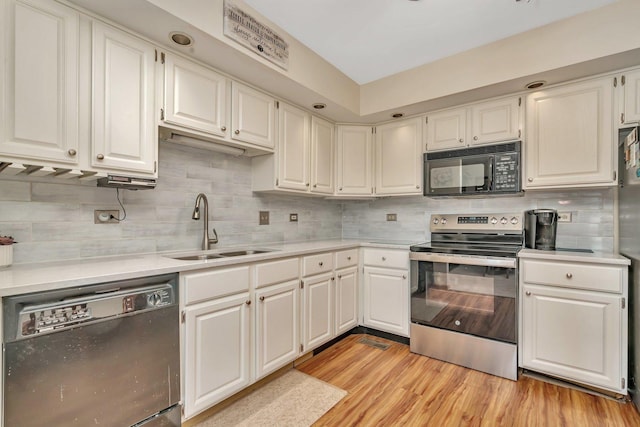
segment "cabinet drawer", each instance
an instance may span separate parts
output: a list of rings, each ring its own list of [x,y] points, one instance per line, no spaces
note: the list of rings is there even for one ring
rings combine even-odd
[[[339,269],[351,266],[357,265],[358,261],[358,249],[352,249],[336,252],[335,257],[335,268]]]
[[[622,292],[622,284],[623,272],[621,268],[601,265],[592,265],[580,263],[539,261],[531,260],[522,260],[522,276],[525,283],[545,285],[550,285],[581,289],[618,293]]]
[[[323,253],[317,255],[305,256],[303,259],[303,276],[308,276],[333,271],[333,253]]]
[[[368,248],[364,250],[364,264],[366,265],[405,269],[408,268],[409,260],[409,251],[399,250],[377,249],[370,249]]]
[[[242,266],[240,267],[201,271],[189,273],[181,274],[181,283],[185,288],[185,305],[223,296],[248,291],[250,283],[249,266]]]
[[[291,258],[289,259],[279,260],[271,262],[263,263],[256,265],[256,288],[262,287],[291,280],[299,279],[299,258]]]

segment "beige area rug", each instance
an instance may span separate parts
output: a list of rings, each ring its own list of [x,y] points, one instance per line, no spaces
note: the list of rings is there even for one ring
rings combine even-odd
[[[344,397],[348,392],[296,370],[292,369],[283,375],[234,403],[230,406],[195,426],[196,427],[239,426],[263,426],[296,427],[310,426]]]

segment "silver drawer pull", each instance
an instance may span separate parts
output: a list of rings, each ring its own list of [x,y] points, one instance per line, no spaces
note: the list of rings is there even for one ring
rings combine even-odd
[[[104,159],[104,155],[103,154],[99,154],[96,156],[98,160],[102,160]]]
[[[264,296],[260,296],[259,299],[262,303],[265,299],[265,297]]]
[[[77,153],[78,152],[74,149],[70,149],[69,148],[68,153],[71,156],[75,156]]]
[[[322,262],[323,261],[319,262],[319,266],[321,267],[325,264]]]
[[[382,257],[382,261],[386,261],[386,257]]]
[[[528,297],[529,295],[530,297],[531,293],[530,291],[526,291],[525,293]]]
[[[348,256],[347,259],[349,261],[353,258],[350,256]]]
[[[566,276],[569,280],[570,279],[573,277],[572,273],[567,273]]]
[[[341,279],[342,277],[342,275],[338,275],[338,278]]]
[[[404,279],[407,279],[407,276],[406,275],[402,275],[403,280]]]
[[[248,300],[244,303],[247,305],[251,305],[251,300]]]
[[[237,136],[240,132],[239,130],[235,130],[234,132]]]
[[[225,132],[227,130],[226,126],[222,126],[221,129],[221,131]]]

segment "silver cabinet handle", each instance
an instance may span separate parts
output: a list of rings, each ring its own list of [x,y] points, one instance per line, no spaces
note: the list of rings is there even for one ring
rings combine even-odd
[[[459,140],[460,143],[463,143],[464,141],[461,137]]]
[[[532,182],[533,180],[534,179],[530,177],[526,180],[528,180],[528,182]]]
[[[343,188],[341,187],[339,187],[339,191],[343,191]]]
[[[260,296],[259,299],[262,303],[265,299],[265,297],[264,296]]]
[[[334,281],[335,281],[335,277],[332,277],[331,280]]]
[[[341,279],[342,277],[342,275],[338,275],[338,278]]]
[[[313,187],[316,188],[317,188],[317,184],[314,184]]]
[[[402,275],[402,278],[405,279],[408,277],[406,275]]]
[[[78,152],[74,149],[70,149],[69,148],[68,153],[71,156],[75,156],[77,153]]]
[[[567,273],[566,276],[569,280],[570,279],[573,277],[572,274],[573,273]]]
[[[478,136],[474,136],[473,138],[476,142],[478,140]]]
[[[221,129],[223,132],[227,130],[226,126],[222,126]]]
[[[306,187],[309,187],[310,185],[310,183],[306,183]]]
[[[529,295],[530,297],[531,293],[530,291],[526,291],[525,293],[528,297]]]
[[[244,303],[247,305],[251,305],[251,300],[248,300]]]
[[[322,267],[324,265],[322,261],[320,263],[319,261],[319,266]]]
[[[350,256],[348,256],[347,259],[349,261],[353,258]]]
[[[420,189],[420,186],[418,185],[416,185],[416,189]]]
[[[99,154],[96,156],[98,160],[102,160],[104,159],[104,155],[103,154]]]
[[[382,259],[382,261],[386,261],[386,257],[383,256]]]
[[[237,136],[240,132],[239,130],[235,130],[234,132]]]

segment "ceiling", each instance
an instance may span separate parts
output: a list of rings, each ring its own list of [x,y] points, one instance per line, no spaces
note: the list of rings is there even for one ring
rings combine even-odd
[[[612,3],[618,0],[243,0],[360,85],[520,33]]]

